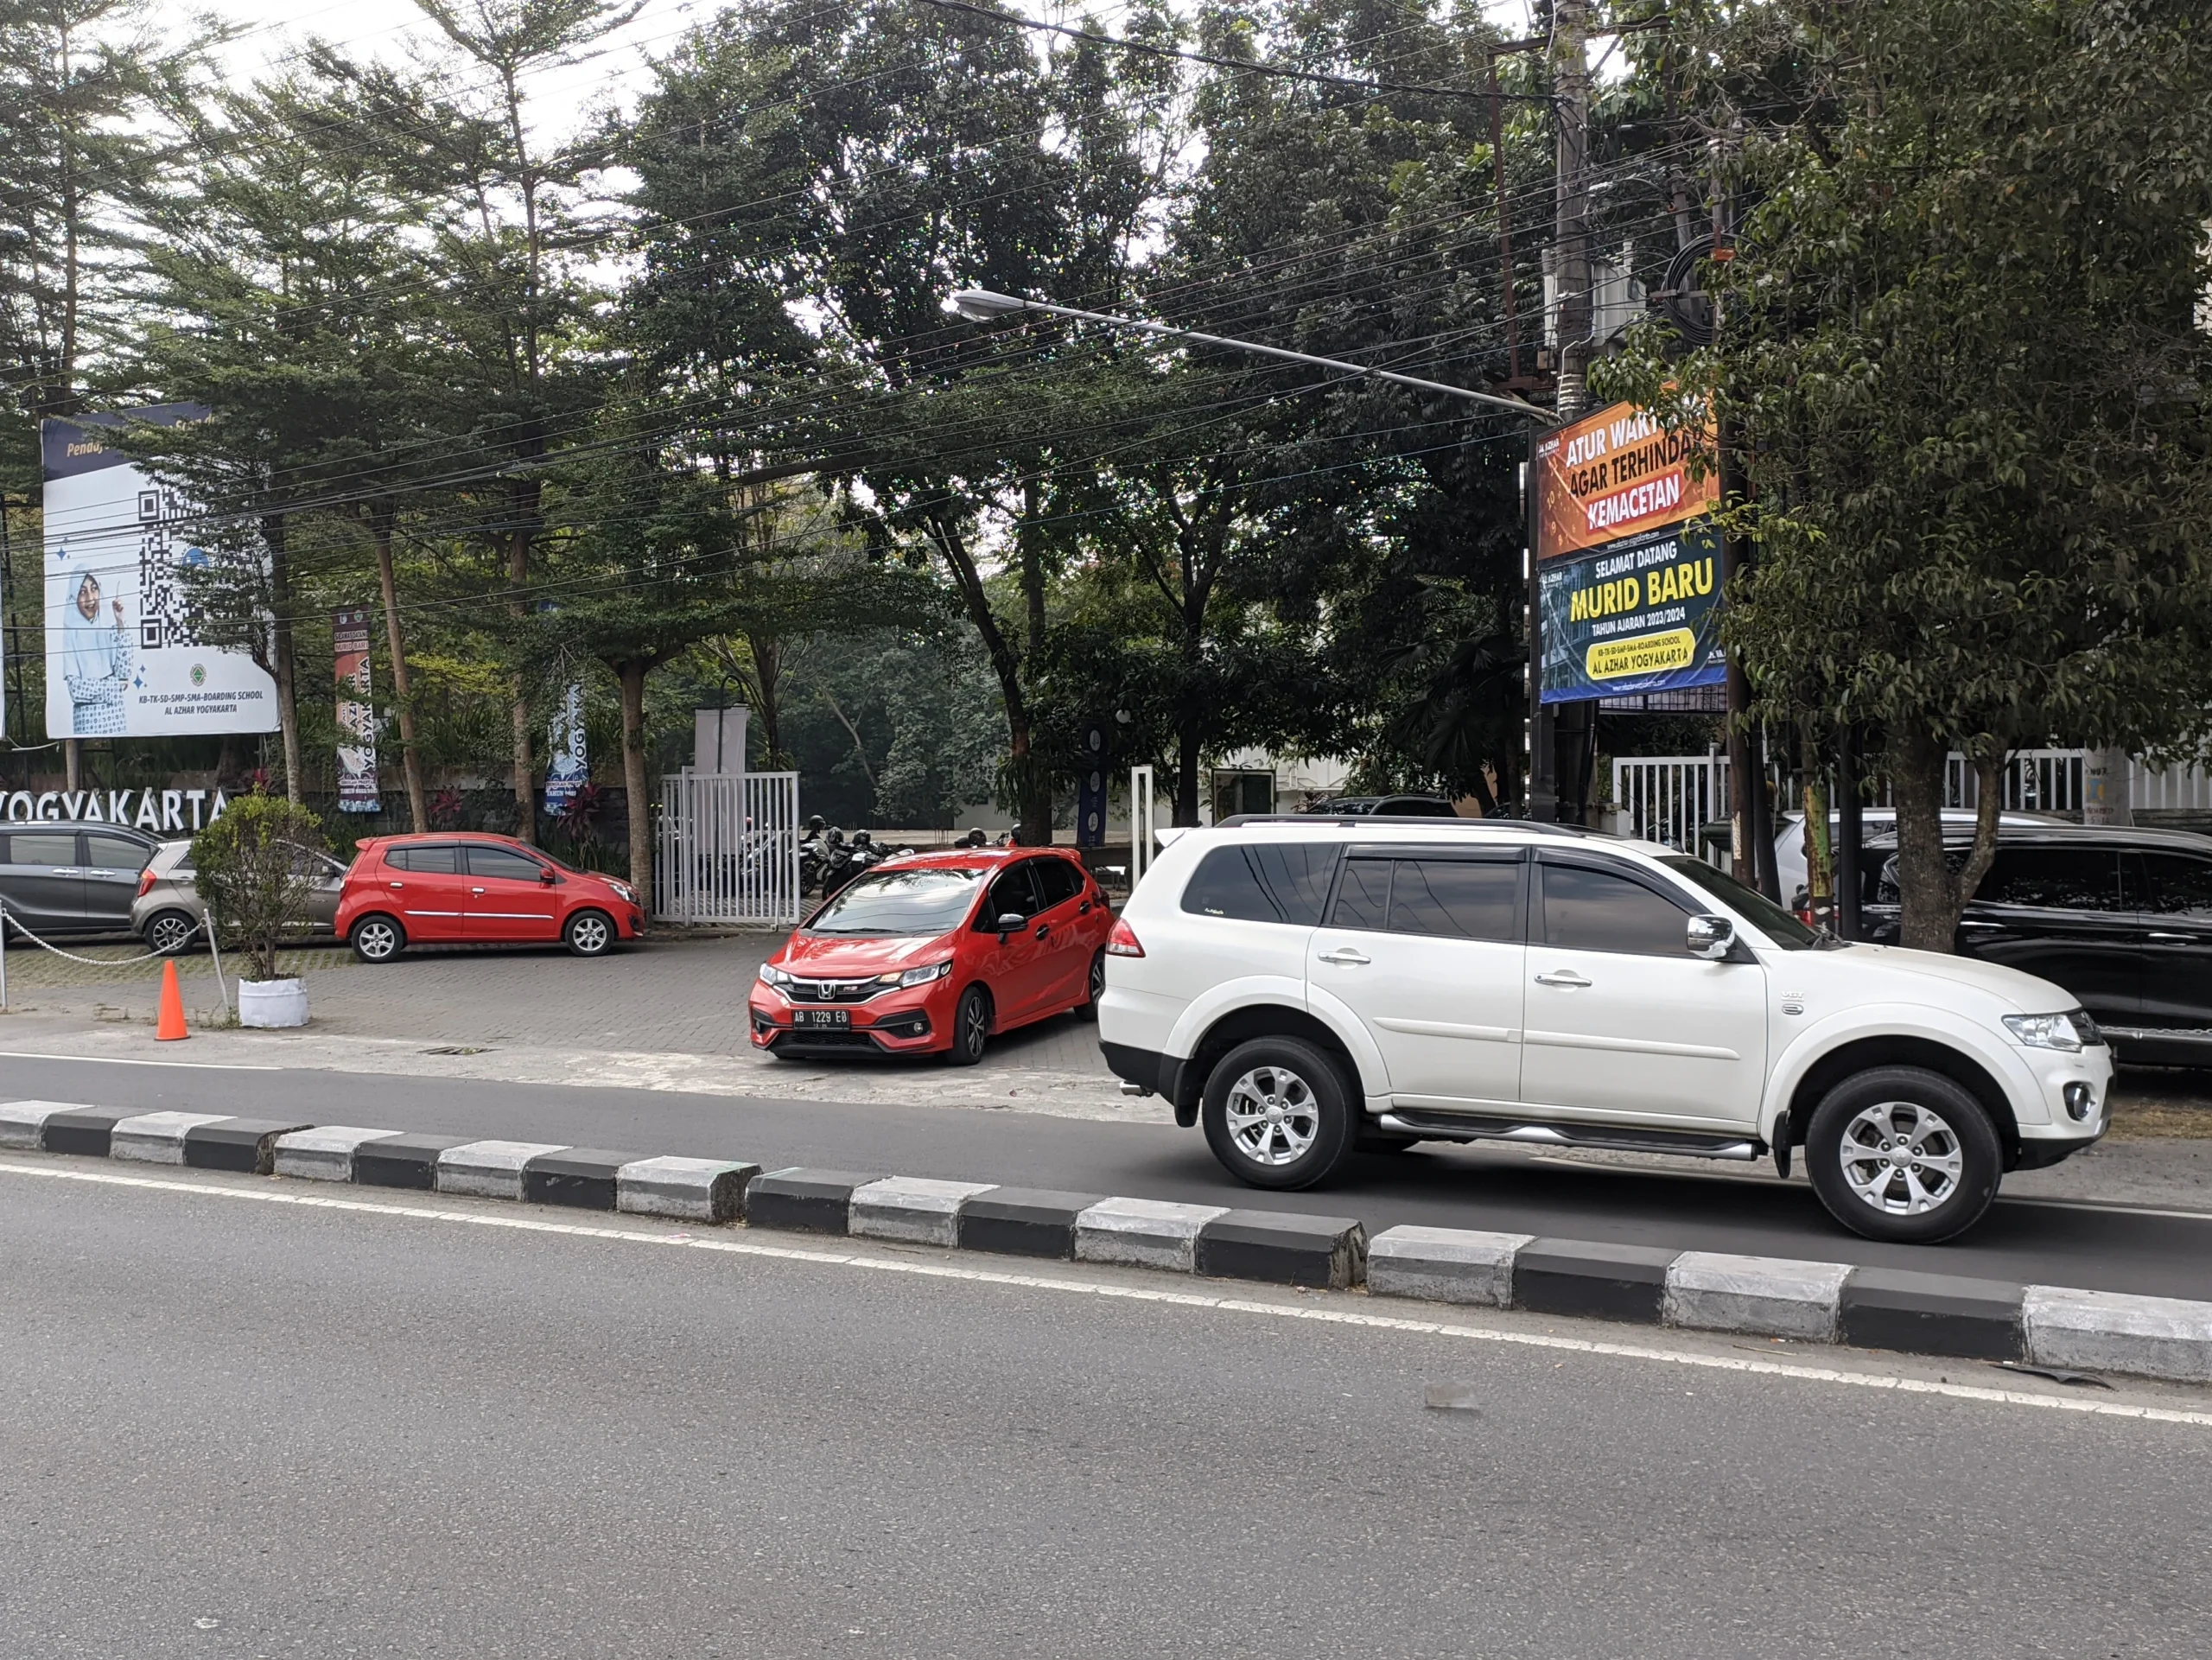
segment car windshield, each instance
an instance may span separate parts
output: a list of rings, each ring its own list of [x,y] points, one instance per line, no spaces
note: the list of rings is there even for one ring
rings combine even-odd
[[[1748,886],[1701,861],[1683,855],[1664,856],[1662,862],[1675,872],[1715,897],[1757,926],[1777,944],[1786,950],[1816,949],[1829,938]]]
[[[979,869],[931,867],[873,871],[859,878],[837,894],[807,925],[805,932],[815,935],[931,937],[949,932],[959,925],[973,900]]]

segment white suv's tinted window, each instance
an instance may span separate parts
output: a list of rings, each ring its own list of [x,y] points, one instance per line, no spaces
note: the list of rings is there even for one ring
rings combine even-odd
[[[1312,926],[1319,924],[1337,850],[1332,845],[1291,843],[1251,844],[1214,849],[1205,855],[1185,888],[1180,905],[1184,912],[1221,918]]]
[[[1517,913],[1521,869],[1519,863],[1457,860],[1403,860],[1397,862],[1390,894],[1389,927],[1393,932],[1512,943],[1520,938]]]
[[[1685,913],[1669,900],[1625,876],[1589,868],[1547,863],[1541,867],[1541,937],[1547,944],[1565,948],[1630,954],[1682,955],[1687,951]]]
[[[1329,921],[1335,927],[1381,932],[1386,928],[1393,862],[1386,859],[1355,859],[1348,861]]]

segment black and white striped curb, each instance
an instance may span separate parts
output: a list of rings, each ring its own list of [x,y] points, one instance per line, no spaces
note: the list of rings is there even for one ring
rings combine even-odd
[[[1053,1259],[1121,1264],[1313,1288],[1364,1288],[1374,1294],[2092,1371],[2212,1383],[2212,1302],[1986,1281],[1941,1274],[1422,1226],[1396,1226],[1370,1239],[1355,1219],[799,1167],[764,1173],[757,1164],[517,1142],[415,1135],[375,1129],[23,1101],[0,1104],[0,1148],[105,1157],[267,1175],[510,1199],[719,1224],[736,1224]]]

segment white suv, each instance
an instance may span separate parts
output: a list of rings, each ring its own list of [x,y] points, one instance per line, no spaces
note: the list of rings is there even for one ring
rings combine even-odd
[[[1955,1236],[1983,1215],[2005,1169],[2042,1167],[2094,1142],[2106,1128],[2111,1053],[2090,1018],[2050,983],[1985,962],[1828,939],[1711,866],[1650,844],[1527,824],[1249,818],[1179,835],[1160,855],[1125,907],[1111,941],[1099,1020],[1103,1050],[1127,1089],[1160,1092],[1236,1176],[1259,1187],[1303,1188],[1325,1180],[1357,1148],[1484,1139],[1777,1162],[1802,1145],[1813,1186],[1839,1221],[1875,1239],[1929,1243]]]

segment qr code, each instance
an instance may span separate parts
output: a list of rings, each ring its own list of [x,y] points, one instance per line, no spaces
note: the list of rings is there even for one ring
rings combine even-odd
[[[189,505],[173,491],[148,488],[138,493],[138,518],[142,528],[139,562],[140,635],[142,650],[158,650],[167,646],[190,646],[198,643],[192,611],[181,582],[175,548],[176,527],[189,515]]]

